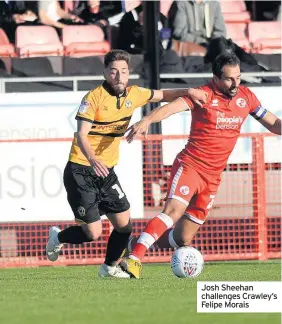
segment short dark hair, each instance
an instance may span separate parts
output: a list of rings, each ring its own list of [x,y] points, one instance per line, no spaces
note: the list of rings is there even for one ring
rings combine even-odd
[[[129,53],[123,50],[115,49],[113,49],[105,55],[104,60],[104,65],[106,69],[112,62],[117,61],[122,61],[120,60],[126,61],[126,62],[129,66],[130,58],[131,58]]]
[[[232,52],[224,52],[216,57],[212,65],[212,70],[213,74],[220,78],[222,74],[222,71],[223,67],[227,65],[232,66],[240,65],[240,61],[238,57]]]

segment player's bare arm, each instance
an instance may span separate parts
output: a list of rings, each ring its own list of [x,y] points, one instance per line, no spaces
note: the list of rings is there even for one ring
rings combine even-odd
[[[129,132],[126,137],[126,140],[130,143],[139,135],[144,135],[146,139],[147,137],[148,129],[151,124],[159,122],[167,118],[172,115],[180,112],[185,111],[191,108],[193,108],[188,106],[188,105],[183,99],[179,98],[170,103],[163,106],[157,108],[153,110],[150,114],[145,117],[140,121],[134,124],[130,127],[128,129]]]
[[[153,102],[171,102],[176,99],[183,96],[187,96],[193,103],[201,107],[203,107],[201,106],[207,102],[207,100],[208,94],[204,91],[200,89],[189,88],[187,89],[183,89],[163,90],[154,90],[154,94],[150,101]]]
[[[99,176],[106,177],[109,173],[108,169],[102,162],[98,160],[93,151],[90,145],[88,138],[88,133],[90,132],[92,125],[93,124],[89,122],[84,120],[78,120],[77,123],[77,141],[80,148],[83,153],[88,160],[98,177]]]
[[[258,121],[267,129],[271,132],[275,134],[281,135],[281,119],[280,119],[269,111],[267,111],[263,117],[259,120]]]

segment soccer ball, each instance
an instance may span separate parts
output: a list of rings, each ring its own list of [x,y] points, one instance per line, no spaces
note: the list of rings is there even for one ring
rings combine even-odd
[[[173,253],[171,261],[171,268],[173,272],[177,277],[184,278],[192,278],[196,277],[202,272],[204,264],[204,260],[202,254],[196,249],[192,247],[183,247],[179,248]]]

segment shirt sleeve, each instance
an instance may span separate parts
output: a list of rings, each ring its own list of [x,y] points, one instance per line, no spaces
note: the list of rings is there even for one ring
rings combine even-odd
[[[248,99],[249,109],[250,109],[249,114],[256,119],[259,120],[262,118],[263,118],[267,111],[265,108],[263,108],[260,102],[254,93],[250,90],[249,91]]]
[[[154,94],[154,90],[146,88],[140,87],[136,87],[136,91],[135,95],[136,101],[136,107],[141,107],[148,103],[153,98]]]
[[[76,116],[76,120],[84,120],[89,122],[93,122],[95,118],[95,116],[97,109],[96,99],[94,95],[89,92],[87,94],[82,100],[80,105]]]
[[[194,103],[187,97],[189,96],[181,96],[183,97],[178,97],[186,104],[187,108],[187,109],[192,110],[194,109]]]

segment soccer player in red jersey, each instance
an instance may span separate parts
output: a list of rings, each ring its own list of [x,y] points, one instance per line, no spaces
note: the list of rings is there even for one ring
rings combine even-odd
[[[125,259],[124,265],[127,271],[135,278],[140,278],[142,265],[140,261],[149,247],[153,245],[165,232],[169,232],[167,239],[170,247],[177,248],[183,246],[189,246],[196,233],[205,221],[212,207],[219,184],[221,175],[240,134],[241,126],[249,114],[257,120],[271,132],[281,136],[281,120],[261,106],[261,104],[253,92],[248,88],[240,85],[240,61],[233,53],[225,53],[218,56],[213,64],[213,77],[211,82],[200,88],[208,93],[207,103],[200,107],[195,105],[186,97],[181,97],[170,103],[154,110],[139,122],[130,127],[127,139],[129,143],[138,135],[147,134],[150,124],[158,122],[176,113],[191,109],[192,119],[189,141],[186,146],[177,156],[172,166],[170,183],[164,210],[149,222],[142,233],[129,257]],[[167,231],[174,225],[174,229]]]

